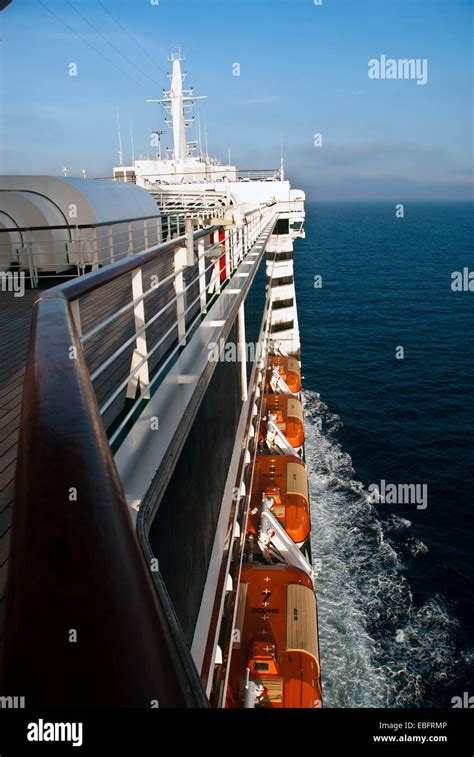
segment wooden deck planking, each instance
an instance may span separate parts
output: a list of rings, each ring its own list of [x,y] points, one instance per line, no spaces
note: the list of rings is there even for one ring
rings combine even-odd
[[[0,292],[0,457],[0,648],[3,634],[3,623],[9,546],[12,516],[17,446],[21,412],[22,392],[30,329],[32,303],[38,293],[26,290],[24,297],[15,298],[12,293]]]

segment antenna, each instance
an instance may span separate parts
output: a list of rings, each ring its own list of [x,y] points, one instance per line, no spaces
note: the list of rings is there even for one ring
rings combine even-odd
[[[198,128],[198,132],[199,150],[200,158],[202,161],[202,148],[201,127],[200,110],[200,106],[198,103],[197,112]]]
[[[118,133],[119,145],[119,149],[118,153],[119,159],[119,166],[123,166],[123,159],[122,142],[121,138],[120,119],[118,110],[116,111],[117,117]]]
[[[158,139],[158,157],[161,161],[162,154],[161,156],[161,141],[160,137],[166,133],[165,131],[154,131],[151,133],[157,135]]]
[[[204,119],[205,139],[205,150],[207,158],[209,156],[208,149],[208,142],[207,125],[206,112],[204,107]]]
[[[130,132],[131,145],[132,159],[132,165],[133,165],[135,161],[134,150],[134,145],[133,128],[132,119],[131,115],[129,116]]]

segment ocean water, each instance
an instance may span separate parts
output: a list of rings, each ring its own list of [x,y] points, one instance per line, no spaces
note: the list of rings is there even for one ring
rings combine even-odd
[[[301,335],[307,439],[306,449],[313,514],[313,554],[322,563],[317,585],[320,626],[320,647],[325,705],[331,707],[451,707],[451,699],[467,691],[474,696],[474,615],[472,611],[474,555],[474,463],[473,440],[474,357],[474,291],[452,292],[451,273],[474,268],[473,210],[470,204],[406,204],[404,219],[396,219],[394,203],[369,204],[324,204],[307,206],[306,239],[295,244],[295,272]],[[427,508],[422,510],[414,503],[376,503],[369,498],[368,485],[384,481],[388,483],[427,484]],[[313,286],[317,275],[322,276],[322,288]]]

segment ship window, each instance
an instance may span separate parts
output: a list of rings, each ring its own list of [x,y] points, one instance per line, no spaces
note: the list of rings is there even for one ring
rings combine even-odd
[[[271,282],[272,289],[273,288],[279,286],[287,285],[289,284],[293,284],[293,276],[286,276],[288,277],[273,278]]]
[[[255,662],[254,665],[254,670],[257,671],[268,671],[269,667],[268,663],[259,663]]]
[[[268,260],[283,261],[293,260],[293,250],[289,250],[291,251],[287,251],[267,253]]]
[[[293,298],[289,298],[287,299],[274,301],[272,306],[273,310],[286,308],[288,307],[292,307],[294,303],[294,302]]]
[[[289,321],[276,323],[271,326],[271,333],[277,333],[285,331],[293,328],[294,322],[293,324],[293,319]]]
[[[282,218],[277,221],[274,229],[273,232],[274,235],[285,234],[289,234],[289,219],[287,218]]]

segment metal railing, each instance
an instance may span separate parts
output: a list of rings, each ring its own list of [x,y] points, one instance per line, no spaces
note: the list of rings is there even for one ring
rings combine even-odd
[[[271,168],[251,169],[247,169],[237,169],[237,180],[241,181],[280,181],[280,169]]]
[[[2,691],[24,693],[30,706],[70,707],[173,706],[180,707],[209,706],[164,585],[152,577],[136,538],[123,489],[111,451],[176,354],[184,346],[213,299],[217,298],[261,233],[277,215],[273,208],[249,212],[242,227],[212,227],[194,232],[188,223],[185,234],[43,293],[34,305],[21,420],[6,610],[5,649],[1,681]],[[114,427],[106,433],[107,419],[115,406]],[[164,266],[165,276],[151,272],[157,264]],[[155,286],[153,280],[144,287],[147,276],[159,275]],[[153,331],[170,309],[168,321]],[[122,319],[129,318],[128,331]]]
[[[164,172],[148,172],[141,178],[155,177],[161,180],[161,182],[167,186],[179,185],[176,181],[177,177],[181,181],[202,184],[227,181],[223,178],[216,178],[215,174],[222,173],[228,176],[234,172],[237,181],[263,181],[268,180],[279,181],[281,175],[280,168],[262,168],[258,169],[252,168],[235,168],[233,172],[231,167],[215,163],[207,164],[197,164],[194,171],[177,171],[168,175],[168,181]],[[137,178],[135,173],[124,175],[117,172],[122,170],[118,168],[116,173],[112,176],[102,177],[98,177],[94,180],[112,179],[116,181],[137,184]]]
[[[187,215],[201,218],[207,216],[211,216],[215,218],[224,216],[226,210],[229,206],[229,199],[225,189],[219,192],[211,191],[202,191],[186,192],[170,189],[164,191],[158,187],[147,189],[155,199],[162,212],[166,215],[177,213],[182,216]]]
[[[188,234],[161,245],[158,257],[153,249],[118,263],[103,271],[103,282],[111,283],[131,274],[124,294],[127,300],[114,309],[105,311],[104,317],[89,318],[90,304],[86,308],[85,323],[81,316],[81,300],[98,289],[87,279],[75,279],[63,285],[62,290],[70,301],[73,315],[99,402],[100,412],[108,429],[111,444],[116,446],[142,402],[150,397],[202,318],[213,299],[218,296],[275,211],[253,211],[246,215],[246,224],[240,228],[211,227],[192,234],[191,224],[187,222]],[[97,356],[97,340],[107,341],[108,349]]]
[[[41,273],[69,276],[75,271],[76,275],[83,275],[87,268],[94,270],[161,242],[164,236],[169,236],[173,228],[179,227],[179,220],[176,216],[163,221],[158,210],[156,215],[90,224],[73,224],[4,228],[0,229],[0,269],[6,269],[12,265],[28,272],[32,287],[38,287]],[[15,236],[13,240],[4,241],[7,234]]]

